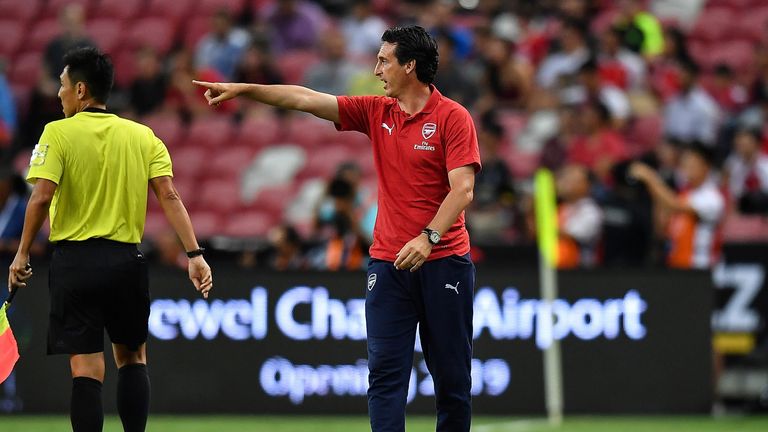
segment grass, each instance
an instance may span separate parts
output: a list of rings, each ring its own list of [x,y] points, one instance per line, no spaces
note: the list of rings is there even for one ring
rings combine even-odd
[[[550,426],[543,419],[521,419],[486,417],[479,417],[474,420],[473,432],[683,432],[763,432],[768,430],[768,417],[728,417],[715,419],[701,415],[701,417],[578,417],[568,418],[560,428]],[[370,430],[366,417],[310,417],[298,416],[290,417],[262,416],[158,416],[150,417],[148,431],[175,432],[295,432],[349,432]],[[65,432],[71,430],[68,418],[63,416],[0,416],[0,430],[4,432]],[[408,432],[421,432],[434,431],[434,419],[429,417],[409,417],[407,426]],[[107,417],[104,432],[116,432],[123,431],[116,417]]]

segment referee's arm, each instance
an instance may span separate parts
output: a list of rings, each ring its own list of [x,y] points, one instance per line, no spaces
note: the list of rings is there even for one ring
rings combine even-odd
[[[23,230],[17,253],[9,269],[9,275],[8,286],[9,290],[14,287],[25,287],[27,279],[33,275],[29,266],[29,251],[34,240],[48,214],[49,208],[57,187],[56,183],[50,180],[39,178],[35,182],[35,184],[27,205]]]
[[[174,186],[170,176],[161,176],[150,179],[150,184],[168,220],[178,236],[187,252],[198,250],[199,246],[187,211],[179,195]],[[189,260],[189,276],[195,287],[206,299],[213,284],[211,270],[201,254]]]

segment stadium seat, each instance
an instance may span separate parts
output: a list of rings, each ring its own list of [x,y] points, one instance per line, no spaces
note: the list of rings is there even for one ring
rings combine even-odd
[[[56,18],[59,14],[67,5],[76,3],[82,5],[86,13],[86,17],[90,17],[91,6],[95,3],[91,0],[48,0],[45,7],[42,12],[42,18]],[[27,1],[25,0],[18,0],[21,1]]]
[[[175,176],[185,179],[193,179],[202,176],[205,164],[207,163],[207,152],[204,148],[192,146],[179,146],[179,148],[171,150],[171,156],[173,163],[173,168]]]
[[[499,110],[497,116],[498,122],[503,128],[505,133],[505,137],[510,140],[514,140],[522,131],[524,129],[527,122],[527,117],[526,115],[516,111],[506,110]]]
[[[274,116],[266,116],[264,117],[251,117],[244,120],[239,129],[236,141],[242,145],[248,145],[259,148],[267,145],[277,143],[281,132],[280,120]]]
[[[16,104],[17,113],[20,118],[25,118],[26,114],[27,114],[30,107],[31,100],[33,88],[34,87],[28,86],[11,84],[12,93],[13,93]]]
[[[0,11],[2,11],[2,18],[5,20],[12,20],[17,22],[20,24],[25,24],[37,16],[43,1],[41,0],[26,0],[22,1],[18,0],[0,0]]]
[[[212,16],[218,11],[223,9],[229,11],[233,16],[237,16],[242,13],[245,7],[246,3],[244,0],[198,0],[196,4],[194,11],[196,15]]]
[[[204,173],[207,177],[228,178],[234,181],[238,181],[243,172],[252,162],[257,150],[251,146],[243,146],[231,147],[227,146],[216,150],[211,155],[204,168]]]
[[[371,142],[367,135],[354,131],[348,131],[338,132],[338,130],[335,134],[335,141],[346,145],[351,148],[363,148],[370,149]]]
[[[306,71],[311,67],[316,64],[319,60],[318,54],[312,51],[295,51],[285,53],[277,58],[277,67],[280,71],[286,84],[301,84]]]
[[[195,119],[189,129],[185,145],[194,146],[201,146],[211,148],[217,148],[231,145],[234,129],[230,116],[209,116]]]
[[[52,19],[41,20],[31,25],[24,43],[24,49],[32,51],[41,51],[45,49],[49,42],[60,34],[60,27],[57,18],[50,18]]]
[[[322,146],[339,141],[338,132],[332,123],[307,114],[296,113],[286,119],[283,129],[284,135],[282,138],[286,142],[297,144],[307,149],[310,149],[316,146]]]
[[[121,19],[102,18],[87,21],[86,30],[91,39],[96,42],[100,49],[104,52],[110,54],[115,54],[118,50],[123,41],[124,33],[124,25]]]
[[[137,15],[144,5],[144,0],[99,0],[88,18],[99,18],[118,19],[124,21],[129,21]]]
[[[763,216],[753,216],[741,215],[737,213],[728,214],[723,225],[723,240],[733,242],[749,242],[764,241],[768,239],[768,225]]]
[[[211,179],[202,183],[198,190],[198,206],[202,209],[217,211],[225,215],[228,215],[242,207],[239,190],[239,182],[228,180]]]
[[[251,206],[259,209],[282,217],[283,212],[293,199],[296,193],[297,186],[293,181],[279,185],[262,188],[257,195]]]
[[[503,144],[500,148],[500,155],[507,165],[515,178],[530,178],[538,167],[540,159],[540,154],[536,152],[523,152],[517,149],[515,145],[511,142]]]
[[[208,239],[217,235],[221,235],[222,231],[222,218],[221,214],[215,211],[209,210],[200,210],[192,212],[190,216],[194,229],[198,239]]]
[[[690,34],[692,38],[708,41],[716,41],[726,36],[732,27],[734,15],[730,8],[706,8],[699,16]]]
[[[174,27],[172,22],[165,18],[151,17],[135,20],[127,34],[126,46],[135,48],[151,47],[159,53],[163,54],[169,51],[174,42]]]
[[[8,78],[12,84],[31,88],[37,84],[42,72],[42,54],[39,52],[27,52],[16,57],[14,64],[12,64]]]
[[[276,222],[270,214],[266,212],[255,210],[249,210],[249,211],[237,213],[227,219],[226,225],[223,234],[229,237],[236,237],[240,238],[253,237],[264,237]]]
[[[189,210],[196,208],[198,201],[197,186],[200,183],[190,178],[183,178],[178,176],[173,179],[174,185],[186,208]]]
[[[631,151],[634,156],[638,156],[646,152],[651,150],[657,146],[661,140],[663,135],[663,120],[661,116],[651,116],[636,117],[631,123],[627,135],[627,141],[632,148]]]
[[[21,21],[4,19],[0,21],[0,57],[12,58],[18,49],[24,35],[25,35],[24,26]]]
[[[299,147],[290,145],[278,145],[268,147],[261,151],[243,174],[241,195],[245,202],[252,202],[262,188],[283,184],[293,180],[296,174],[304,164],[306,159],[306,152]]]
[[[171,1],[165,0],[148,0],[148,3],[144,9],[143,16],[148,17],[158,17],[167,19],[171,21],[175,24],[179,23],[181,19],[189,15],[194,7],[195,0],[175,0]]]
[[[763,8],[746,10],[737,15],[737,24],[732,27],[732,36],[755,42],[759,41],[763,38],[767,31],[766,26],[768,23],[768,8],[764,7]]]
[[[754,60],[754,48],[752,43],[742,40],[733,41],[719,44],[711,51],[709,59],[713,62],[713,66],[719,63],[725,63],[738,73],[742,73],[747,72],[752,65]]]
[[[195,49],[200,40],[210,31],[212,26],[211,21],[211,17],[207,16],[193,16],[192,18],[188,19],[184,25],[183,42],[186,47],[191,49]]]
[[[328,178],[333,175],[340,164],[349,160],[353,157],[346,146],[342,145],[328,145],[308,153],[307,162],[301,172],[302,178],[320,177],[324,178]]]
[[[168,113],[159,113],[144,117],[140,122],[151,128],[154,132],[164,143],[170,149],[182,144],[181,141],[184,133],[184,129],[177,115]]]
[[[590,26],[591,33],[595,35],[600,35],[607,31],[617,20],[619,16],[619,11],[614,8],[609,8],[611,9],[604,10],[598,13],[598,15],[591,21]]]
[[[147,212],[145,225],[144,232],[144,237],[151,237],[159,234],[168,229],[170,225],[169,224],[162,210],[154,209]]]
[[[115,72],[115,83],[118,87],[127,88],[135,78],[136,74],[136,56],[134,50],[130,48],[126,49],[123,49],[116,54],[112,56]]]

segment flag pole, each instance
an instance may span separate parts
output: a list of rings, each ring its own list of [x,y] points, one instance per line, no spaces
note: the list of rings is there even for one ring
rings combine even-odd
[[[559,341],[554,336],[553,330],[554,324],[554,318],[552,306],[558,294],[556,265],[557,261],[557,226],[556,197],[554,181],[551,171],[544,169],[540,169],[536,172],[534,185],[535,195],[535,207],[539,256],[539,268],[542,306],[536,313],[544,315],[537,317],[543,325],[538,328],[536,332],[543,332],[546,336],[542,337],[545,395],[548,419],[550,424],[558,426],[562,423],[563,413],[562,361]]]

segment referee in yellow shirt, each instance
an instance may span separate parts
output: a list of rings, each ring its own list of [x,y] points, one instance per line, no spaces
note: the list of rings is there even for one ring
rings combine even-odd
[[[35,185],[27,207],[20,247],[9,270],[9,286],[24,287],[32,272],[29,263],[29,249],[46,216],[50,217],[50,241],[55,243],[49,275],[50,304],[48,354],[69,354],[73,382],[71,400],[71,423],[74,431],[101,431],[103,423],[101,390],[104,377],[103,334],[105,328],[110,338],[118,372],[117,398],[118,410],[125,431],[145,431],[149,407],[150,385],[146,364],[146,344],[150,306],[147,264],[137,246],[143,234],[146,212],[148,184],[152,187],[168,219],[189,254],[189,278],[205,298],[212,287],[211,270],[203,257],[186,210],[172,183],[172,163],[166,147],[148,127],[107,113],[105,104],[113,84],[113,66],[109,58],[93,48],[80,48],[66,54],[59,93],[65,118],[47,125],[33,153],[27,180]]]

